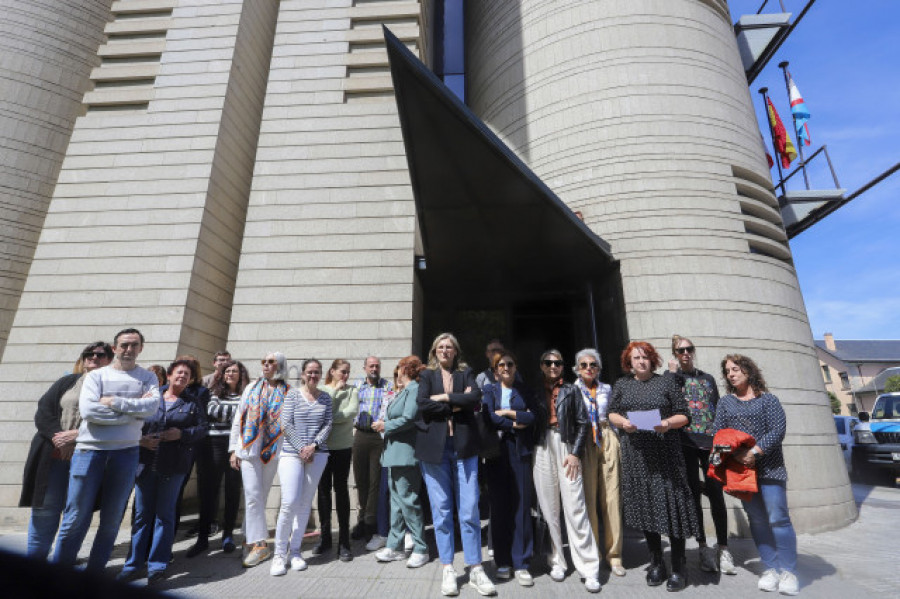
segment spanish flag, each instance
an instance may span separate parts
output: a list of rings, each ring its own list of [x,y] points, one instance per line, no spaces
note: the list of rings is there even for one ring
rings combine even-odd
[[[775,148],[781,159],[781,164],[783,168],[788,168],[793,160],[797,157],[797,152],[771,100],[767,97],[767,110],[772,132],[773,132]]]

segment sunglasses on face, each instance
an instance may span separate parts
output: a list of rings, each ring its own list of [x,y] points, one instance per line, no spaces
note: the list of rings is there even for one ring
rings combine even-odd
[[[264,359],[260,361],[263,366],[268,365],[273,365],[277,364],[277,360],[273,359]]]
[[[686,347],[681,347],[676,349],[675,352],[678,354],[690,353],[694,353],[696,347],[692,346],[688,346]]]
[[[546,359],[542,361],[542,364],[547,367],[551,367],[554,366],[561,367],[563,364],[562,360],[552,360]]]
[[[510,361],[508,362],[500,362],[496,365],[498,369],[503,369],[507,368],[511,369],[515,367],[515,362]]]
[[[596,362],[583,362],[579,365],[582,370],[591,369],[595,369],[599,368],[599,364]]]
[[[82,354],[82,359],[102,359],[108,356],[103,352],[86,352]]]

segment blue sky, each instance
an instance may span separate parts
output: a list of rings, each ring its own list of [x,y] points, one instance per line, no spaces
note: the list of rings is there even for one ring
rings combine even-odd
[[[851,193],[900,160],[900,0],[863,0],[849,1],[818,0],[750,88],[767,145],[771,147],[762,100],[757,90],[765,85],[796,146],[783,74],[777,63],[785,60],[811,114],[809,125],[812,141],[806,155],[826,143],[842,188]],[[790,241],[814,337],[820,340],[825,332],[832,332],[837,339],[900,339],[900,171]],[[833,188],[822,154],[811,163],[821,162],[821,168],[810,169],[812,188]],[[730,0],[734,22],[740,14],[755,14],[763,0]],[[785,7],[796,16],[807,0],[784,0]],[[764,12],[780,11],[777,0],[770,0]],[[789,187],[803,186],[801,174],[792,177]]]

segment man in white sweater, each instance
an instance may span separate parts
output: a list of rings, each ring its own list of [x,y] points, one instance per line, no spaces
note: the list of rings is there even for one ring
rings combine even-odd
[[[68,496],[53,561],[68,565],[74,564],[90,524],[98,493],[103,492],[100,501],[100,521],[87,566],[89,570],[103,571],[110,557],[129,497],[135,482],[143,420],[157,412],[161,399],[156,375],[138,366],[135,362],[143,347],[144,337],[137,329],[125,329],[116,335],[113,346],[115,358],[112,364],[86,374],[79,401],[79,407],[83,421],[80,427],[71,463]]]

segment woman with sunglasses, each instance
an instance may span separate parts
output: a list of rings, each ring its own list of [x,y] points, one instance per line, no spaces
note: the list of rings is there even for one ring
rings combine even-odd
[[[713,443],[712,429],[719,397],[717,385],[713,376],[697,368],[695,364],[695,347],[690,339],[674,334],[672,340],[673,359],[669,361],[669,376],[673,376],[682,390],[690,412],[690,424],[681,429],[681,447],[684,457],[688,479],[694,499],[698,522],[699,566],[702,571],[737,575],[732,556],[727,547],[727,513],[722,487],[716,480],[706,476],[709,465],[709,458]],[[702,494],[707,494],[717,539],[717,552],[707,545],[701,499]],[[703,477],[702,484],[700,477],[701,470]]]
[[[575,568],[584,579],[585,588],[592,593],[600,592],[598,547],[591,530],[586,507],[581,464],[590,434],[590,418],[577,388],[563,380],[563,360],[560,351],[552,349],[542,353],[540,366],[543,376],[543,384],[540,393],[542,400],[537,402],[539,414],[537,424],[533,472],[534,484],[539,506],[551,540],[552,550],[550,577],[557,582],[564,581],[567,565],[563,549],[560,516],[564,516],[570,551]]]
[[[499,456],[485,461],[490,503],[490,524],[493,537],[494,560],[497,565],[497,578],[508,579],[514,575],[520,585],[529,587],[535,584],[529,570],[533,549],[531,510],[533,504],[532,457],[534,443],[535,399],[525,385],[516,380],[516,359],[512,352],[505,349],[492,357],[492,365],[496,383],[487,383],[483,390],[483,403],[493,429],[499,437]]]
[[[608,421],[608,404],[611,387],[599,380],[602,368],[602,361],[596,349],[586,348],[576,354],[576,365],[572,368],[577,376],[575,383],[587,408],[591,423],[591,433],[586,446],[583,466],[584,476],[584,489],[588,515],[597,546],[605,548],[605,558],[615,576],[624,576],[626,572],[622,564],[623,533],[620,494],[620,447],[617,434]],[[599,523],[602,516],[604,539],[600,538]]]
[[[328,370],[323,388],[332,398],[332,408],[333,412],[331,432],[326,442],[329,449],[327,463],[319,483],[317,498],[317,512],[319,516],[321,534],[319,543],[312,549],[312,556],[323,555],[331,550],[333,541],[331,532],[332,496],[332,488],[334,492],[338,523],[338,558],[345,562],[353,560],[353,555],[350,546],[350,499],[348,481],[352,462],[353,428],[354,420],[358,412],[359,402],[356,385],[348,385],[351,365],[347,360],[335,359]]]
[[[443,568],[441,594],[453,596],[459,593],[456,571],[453,567],[454,555],[454,506],[457,510],[465,564],[470,567],[469,582],[481,595],[494,595],[497,591],[481,564],[481,526],[479,513],[478,456],[481,445],[476,420],[480,406],[481,394],[473,370],[462,361],[459,343],[454,335],[445,332],[435,338],[429,352],[427,369],[421,373],[417,401],[419,408],[415,456],[420,461],[431,506],[436,543]]]
[[[197,541],[186,553],[186,557],[191,558],[207,550],[211,526],[218,511],[218,498],[224,479],[224,515],[222,531],[222,548],[225,553],[232,553],[236,548],[233,537],[240,501],[241,487],[241,473],[231,468],[228,447],[233,421],[239,405],[242,392],[251,380],[249,374],[243,363],[228,359],[214,373],[210,382],[210,399],[206,409],[209,423],[209,434],[200,450],[206,452],[205,457],[197,462],[208,470],[203,477],[198,477],[200,512]]]
[[[668,591],[680,591],[686,587],[685,538],[697,535],[698,529],[693,499],[686,475],[678,430],[690,423],[688,407],[680,388],[671,377],[658,375],[654,372],[663,362],[651,343],[636,341],[630,343],[621,354],[622,371],[629,372],[615,383],[609,406],[609,422],[626,433],[620,437],[622,456],[622,493],[625,523],[632,528],[643,531],[650,554],[650,566],[646,578],[648,586],[657,586],[665,582]],[[662,556],[661,534],[667,534],[670,540],[672,573],[669,577]],[[641,416],[641,428],[630,420]]]
[[[249,550],[243,561],[243,567],[253,567],[273,556],[267,541],[266,502],[274,477],[277,472],[282,443],[282,412],[285,396],[291,388],[286,382],[287,374],[286,357],[280,352],[270,352],[262,361],[262,376],[245,388],[232,425],[229,446],[231,468],[241,471],[245,501],[245,514],[244,518],[245,548]]]
[[[109,364],[113,357],[112,346],[99,340],[85,347],[75,364],[72,373],[57,380],[39,400],[34,419],[37,429],[26,460],[19,507],[33,507],[28,529],[27,556],[46,560],[59,527],[61,514],[66,504],[70,461],[73,454],[80,424],[79,400],[84,374]]]
[[[318,388],[322,373],[322,363],[313,358],[304,361],[301,366],[301,385],[289,391],[285,397],[282,421],[285,440],[278,468],[281,485],[281,503],[276,527],[275,552],[270,569],[271,576],[286,575],[288,564],[293,571],[306,570],[307,564],[300,552],[304,533],[308,522],[314,496],[321,476],[327,462],[329,449],[326,443],[332,429],[332,397]]]
[[[169,385],[161,390],[162,396],[156,413],[144,421],[140,443],[140,464],[136,481],[135,500],[135,514],[130,552],[118,579],[128,581],[137,578],[146,562],[149,584],[161,580],[170,561],[175,534],[176,514],[179,493],[184,480],[190,471],[198,443],[207,435],[208,425],[205,405],[201,402],[199,389],[191,383],[198,374],[196,365],[191,360],[174,360],[167,370]]]

